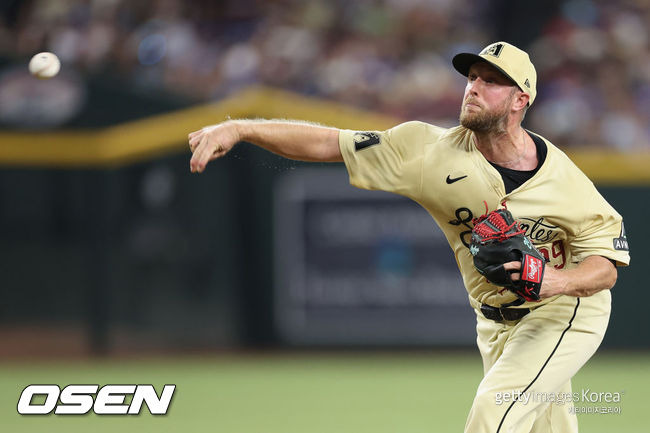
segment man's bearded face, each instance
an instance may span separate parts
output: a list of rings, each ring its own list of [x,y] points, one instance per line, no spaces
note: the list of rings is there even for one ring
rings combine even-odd
[[[492,110],[481,105],[470,96],[463,103],[460,114],[460,124],[465,127],[475,132],[499,132],[504,130],[505,128],[510,106],[514,92],[507,99],[503,101],[502,105]]]

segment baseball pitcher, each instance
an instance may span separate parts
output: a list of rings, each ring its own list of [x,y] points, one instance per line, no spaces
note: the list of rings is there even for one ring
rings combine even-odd
[[[251,142],[284,157],[308,161],[344,161],[353,186],[394,192],[411,198],[428,211],[444,233],[455,256],[477,320],[477,340],[484,366],[484,377],[478,387],[464,430],[471,433],[578,432],[577,419],[570,404],[554,404],[551,398],[533,398],[571,392],[571,379],[596,351],[606,331],[610,312],[610,291],[617,279],[617,267],[629,265],[630,256],[622,218],[602,197],[591,182],[564,153],[539,134],[524,129],[520,124],[536,96],[536,71],[527,53],[506,42],[495,42],[477,54],[463,53],[454,56],[453,67],[468,78],[460,113],[460,125],[449,129],[415,121],[404,123],[385,131],[362,131],[340,130],[299,122],[275,121],[230,121],[189,133],[192,172],[202,172],[209,162],[226,154],[239,141]]]

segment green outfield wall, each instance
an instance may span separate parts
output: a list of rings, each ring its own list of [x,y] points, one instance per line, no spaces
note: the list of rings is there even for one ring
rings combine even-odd
[[[83,337],[83,349],[103,353],[122,350],[199,349],[219,347],[285,345],[277,327],[275,257],[279,248],[295,248],[291,245],[278,245],[273,205],[276,184],[286,175],[309,167],[325,168],[326,164],[308,164],[285,160],[243,143],[222,160],[214,162],[203,175],[191,175],[186,140],[187,132],[230,117],[301,118],[343,128],[386,129],[400,120],[266,88],[251,88],[215,104],[181,109],[105,127],[35,132],[0,130],[0,179],[1,263],[4,299],[0,306],[0,330],[61,330]],[[613,291],[614,307],[605,347],[650,348],[650,329],[643,320],[650,297],[644,272],[650,260],[645,222],[650,214],[650,155],[576,151],[569,154],[594,181],[603,195],[624,216],[632,257],[632,267],[620,269],[618,282]],[[326,167],[337,167],[344,178],[346,172],[339,163]]]

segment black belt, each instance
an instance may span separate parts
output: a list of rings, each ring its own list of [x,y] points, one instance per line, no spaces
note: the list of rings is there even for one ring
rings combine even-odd
[[[486,304],[482,304],[480,309],[483,315],[488,319],[493,320],[498,322],[505,321],[513,321],[518,320],[522,318],[528,314],[531,310],[528,308],[518,308],[494,307]]]

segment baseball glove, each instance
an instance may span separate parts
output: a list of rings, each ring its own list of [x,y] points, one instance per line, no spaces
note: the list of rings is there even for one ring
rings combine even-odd
[[[541,253],[536,249],[507,209],[498,209],[473,220],[474,226],[472,232],[470,249],[476,269],[492,283],[506,288],[516,294],[521,301],[540,301],[539,294],[544,273],[545,261]],[[521,271],[506,271],[503,264],[512,261],[521,261]],[[520,280],[514,282],[511,278],[512,272],[521,272]]]

